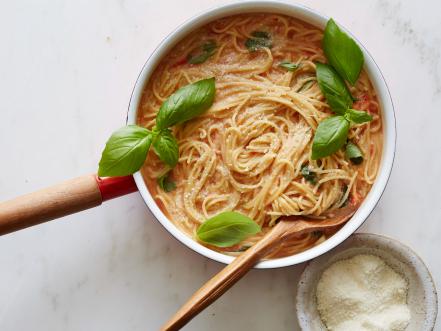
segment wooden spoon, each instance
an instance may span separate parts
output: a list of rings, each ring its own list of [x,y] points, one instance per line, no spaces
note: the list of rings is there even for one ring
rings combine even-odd
[[[191,297],[161,329],[163,331],[179,330],[195,316],[222,295],[251,269],[255,265],[264,257],[273,250],[289,239],[300,234],[332,228],[341,225],[350,219],[357,209],[359,204],[352,204],[340,209],[327,213],[325,219],[317,220],[313,220],[306,217],[291,216],[281,217],[279,222],[262,239],[239,256],[216,275],[212,278]]]

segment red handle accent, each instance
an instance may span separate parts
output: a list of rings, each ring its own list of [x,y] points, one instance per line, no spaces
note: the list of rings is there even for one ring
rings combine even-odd
[[[99,178],[101,177],[96,176],[96,181],[100,190],[103,202],[111,199],[131,193],[138,191],[138,189],[134,180],[133,176],[113,177]]]

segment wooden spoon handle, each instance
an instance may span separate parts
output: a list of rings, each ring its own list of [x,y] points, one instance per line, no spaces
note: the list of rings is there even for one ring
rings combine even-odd
[[[163,331],[169,331],[178,330],[188,323],[191,319],[208,306],[223,294],[248,272],[255,264],[269,252],[283,241],[283,236],[286,232],[287,227],[287,222],[280,222],[258,242],[243,253],[211,279],[192,296],[161,329]]]
[[[0,203],[0,235],[5,234],[77,212],[100,205],[105,200],[135,191],[136,187],[132,177],[107,178],[103,179],[99,178],[95,175],[88,175],[75,178],[45,189],[41,190],[4,202]]]

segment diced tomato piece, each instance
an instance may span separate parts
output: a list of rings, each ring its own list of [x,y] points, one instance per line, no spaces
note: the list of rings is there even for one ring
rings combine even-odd
[[[302,53],[304,56],[309,57],[315,54],[315,53],[310,51],[304,50]]]
[[[369,113],[376,114],[378,113],[378,107],[374,104],[370,104],[368,110]]]
[[[172,67],[176,67],[187,63],[187,59],[188,58],[184,57],[178,60],[178,61],[174,63]]]
[[[357,205],[361,199],[361,195],[356,192],[354,194],[350,194],[348,198],[350,206],[351,205]]]
[[[366,94],[362,94],[362,95],[358,97],[356,102],[353,104],[352,108],[359,110],[367,110],[367,108],[369,104],[369,96]]]

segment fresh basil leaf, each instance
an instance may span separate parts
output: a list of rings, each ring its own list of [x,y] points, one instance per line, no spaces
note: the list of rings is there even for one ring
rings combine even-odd
[[[370,114],[364,111],[357,110],[353,109],[348,109],[344,115],[346,119],[350,121],[358,124],[368,122],[370,122],[373,118]]]
[[[291,62],[289,61],[281,61],[283,62],[279,63],[279,67],[281,67],[287,70],[292,72],[299,68],[299,65]]]
[[[187,61],[191,64],[200,64],[204,62],[210,57],[214,54],[217,46],[215,42],[216,41],[208,41],[201,46],[201,51],[200,53],[196,55],[190,54],[187,59]]]
[[[155,152],[161,160],[166,164],[172,168],[177,164],[179,156],[179,149],[177,140],[169,129],[166,129],[159,131],[152,144]]]
[[[176,189],[176,183],[171,180],[169,174],[169,172],[167,172],[167,173],[157,178],[157,182],[160,188],[166,192],[170,192]]]
[[[263,31],[255,31],[251,33],[252,37],[266,39],[271,39],[271,36],[269,32]]]
[[[206,243],[219,247],[226,247],[233,246],[249,236],[257,233],[261,231],[260,226],[251,219],[246,216],[236,212],[223,212],[207,220],[198,227],[197,234],[198,239]]]
[[[199,115],[200,115],[210,108],[214,100],[215,92],[215,78],[208,78],[183,87],[179,89],[165,100],[161,106],[156,118],[156,125],[159,130],[167,128],[174,125],[182,123]]]
[[[143,164],[145,160],[152,141],[152,133],[148,130],[142,127],[135,125],[130,125],[121,128],[113,133],[107,142],[99,163],[98,175],[103,177],[114,176],[124,176],[132,174],[139,170]]]
[[[316,73],[317,79],[319,86],[327,101],[332,110],[339,115],[343,115],[347,109],[351,107],[353,103],[352,97],[344,81],[333,68],[329,65],[320,63],[316,63]]]
[[[217,47],[216,42],[214,40],[210,40],[203,44],[202,49],[205,52],[213,52]]]
[[[362,163],[363,161],[363,155],[361,151],[358,147],[358,146],[351,142],[348,142],[346,146],[345,156],[348,159],[354,164],[358,165]]]
[[[245,45],[250,52],[253,52],[259,50],[257,49],[266,48],[270,48],[272,47],[272,43],[271,36],[268,32],[262,31],[255,31],[251,33],[252,38],[248,38],[245,43]]]
[[[344,79],[348,81],[353,85],[354,85],[358,78],[362,68],[364,60],[363,54],[360,48],[355,41],[339,28],[332,18],[327,23],[324,33],[323,44],[323,50],[329,62]]]
[[[313,184],[316,184],[317,180],[317,176],[315,172],[311,171],[308,165],[303,165],[301,169],[301,173],[304,178],[309,182]]]
[[[342,116],[332,116],[320,122],[315,134],[312,147],[312,159],[315,160],[328,156],[334,153],[340,149],[346,142],[349,129],[349,122]]]

